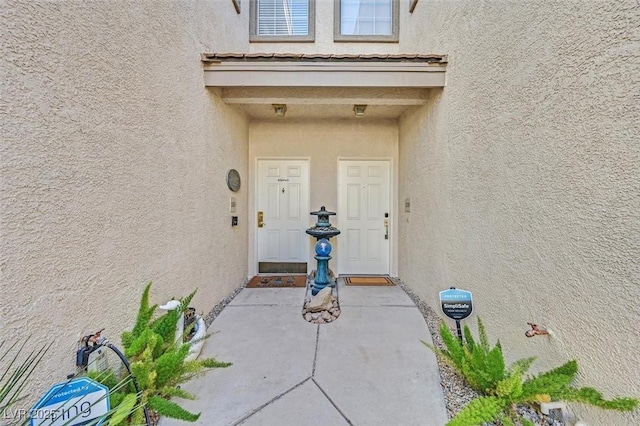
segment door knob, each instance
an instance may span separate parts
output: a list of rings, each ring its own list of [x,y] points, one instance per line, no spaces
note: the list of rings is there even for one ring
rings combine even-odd
[[[257,214],[257,224],[258,228],[263,228],[265,224],[264,225],[263,218],[263,213],[262,211],[258,211]]]

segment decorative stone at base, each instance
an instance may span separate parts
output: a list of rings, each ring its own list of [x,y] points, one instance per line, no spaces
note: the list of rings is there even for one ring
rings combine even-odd
[[[332,291],[330,287],[326,287],[318,292],[318,294],[312,297],[307,306],[308,312],[320,312],[325,311],[331,308],[332,302]]]
[[[326,324],[336,321],[339,316],[341,311],[338,299],[337,287],[326,287],[319,292],[316,296],[311,296],[311,286],[308,285],[306,299],[305,297],[303,308],[301,313],[304,320],[314,324]],[[310,278],[309,283],[311,284],[313,278]]]

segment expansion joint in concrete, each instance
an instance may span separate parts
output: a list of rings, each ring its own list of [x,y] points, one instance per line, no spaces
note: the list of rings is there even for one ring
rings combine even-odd
[[[320,327],[318,324],[317,328],[315,346],[314,356],[311,377],[313,378],[315,374],[317,358],[318,354],[319,344],[319,335]]]
[[[292,391],[296,389],[301,386],[313,377],[307,377],[302,381],[280,394],[276,396],[270,400],[256,408],[252,410],[248,413],[235,422],[230,425],[232,426],[236,426],[241,424],[260,411],[271,404],[280,399]]]
[[[341,305],[341,307],[356,308],[370,308],[374,309],[379,308],[390,308],[388,307],[397,308],[416,308],[416,305],[393,304],[385,305],[357,305],[353,304],[355,305]]]
[[[351,421],[345,414],[337,405],[327,393],[317,382],[315,378],[311,378],[311,380],[323,394],[332,405],[344,419],[349,425],[354,425]]]
[[[285,304],[275,303],[269,303],[271,304],[265,303],[260,304],[256,303],[252,303],[254,304],[239,304],[229,305],[224,309],[231,308],[252,308],[257,306],[266,307],[277,307],[288,306],[292,306],[294,305],[283,303]]]

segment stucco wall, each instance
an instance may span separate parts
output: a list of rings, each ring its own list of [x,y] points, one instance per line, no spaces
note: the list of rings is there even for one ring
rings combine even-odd
[[[152,1],[122,2],[2,2],[0,71],[2,138],[0,149],[0,276],[3,300],[0,306],[1,340],[31,335],[32,342],[56,341],[39,377],[43,388],[73,372],[76,342],[80,336],[104,327],[106,336],[118,341],[121,331],[132,326],[144,283],[154,281],[153,302],[185,295],[197,287],[199,292],[192,305],[205,312],[245,279],[247,266],[247,224],[231,229],[225,173],[233,166],[246,178],[248,125],[244,116],[226,105],[204,87],[200,53],[206,51],[244,51],[248,42],[246,15],[236,15],[231,2],[161,2]],[[239,215],[247,210],[247,185],[237,193]]]
[[[603,2],[457,2],[420,0],[411,20],[419,21],[403,41],[402,51],[449,54],[446,89],[432,94],[428,105],[400,118],[400,200],[411,196],[412,213],[401,212],[399,276],[435,307],[438,291],[454,285],[474,292],[475,309],[494,338],[501,338],[508,359],[537,355],[536,370],[547,369],[575,357],[580,363],[579,384],[599,387],[607,397],[626,395],[640,397],[640,327],[640,212],[640,49],[638,27],[640,12],[637,1]],[[573,406],[576,413],[591,425],[640,425],[640,414],[619,414]],[[546,326],[555,332],[554,338],[524,336],[528,320]]]
[[[338,158],[386,158],[392,160],[393,187],[392,192],[397,193],[397,176],[396,167],[398,156],[398,128],[396,120],[363,121],[355,118],[348,120],[303,121],[291,122],[265,121],[251,122],[249,130],[249,154],[251,194],[256,182],[256,162],[258,158],[308,158],[310,162],[310,204],[312,210],[317,210],[323,205],[330,211],[336,211],[338,191],[337,184]],[[396,272],[396,245],[392,244],[391,265],[392,274]],[[256,267],[255,253],[251,252],[249,271],[255,271]],[[255,247],[255,228],[250,233],[250,247]],[[339,250],[340,238],[332,240],[335,254]],[[255,199],[249,199],[249,212],[255,212]],[[255,225],[256,220],[252,213],[248,220],[251,225]],[[310,227],[315,223],[315,217],[308,216]],[[312,248],[310,239],[310,261],[315,262],[311,253]],[[397,206],[393,205],[393,212],[397,211]],[[336,224],[337,219],[333,219],[331,223]],[[331,268],[335,260],[331,260]]]

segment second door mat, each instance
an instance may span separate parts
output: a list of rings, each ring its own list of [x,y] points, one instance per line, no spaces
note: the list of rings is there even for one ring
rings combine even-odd
[[[348,276],[344,278],[346,286],[395,286],[395,283],[387,276]]]

